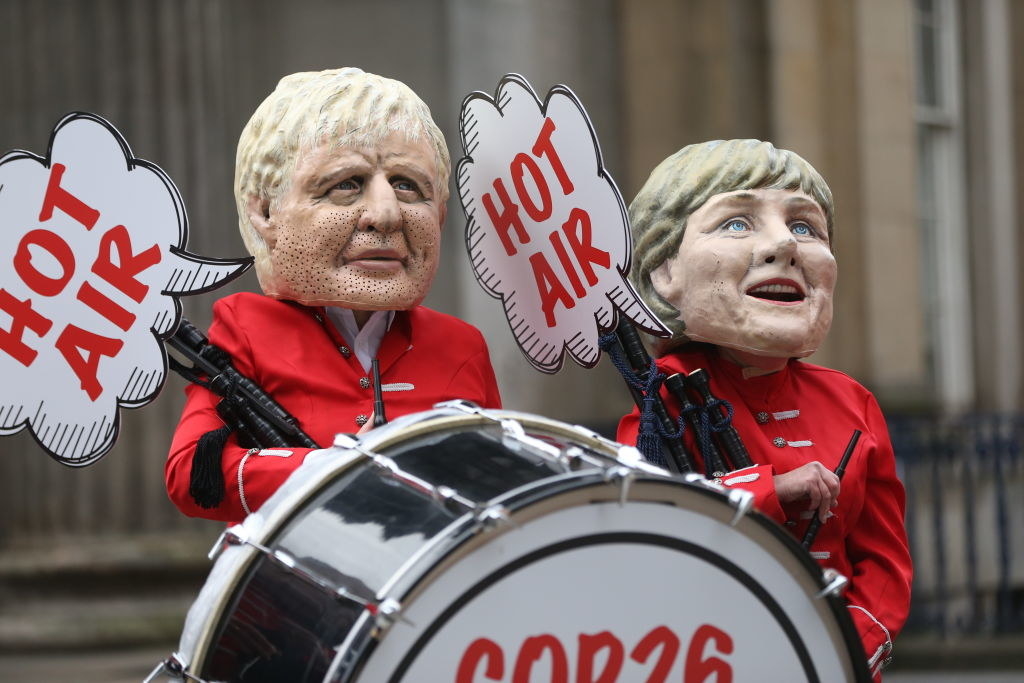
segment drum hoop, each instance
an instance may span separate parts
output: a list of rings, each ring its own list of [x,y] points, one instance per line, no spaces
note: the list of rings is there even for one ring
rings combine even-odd
[[[398,444],[404,441],[448,427],[458,427],[478,425],[500,425],[503,420],[511,420],[532,427],[540,426],[551,432],[555,436],[577,439],[582,436],[617,454],[624,446],[608,439],[585,427],[575,425],[521,412],[505,410],[479,410],[472,412],[462,412],[435,414],[439,411],[430,411],[407,416],[420,418],[412,421],[400,431],[396,430],[376,434],[372,431],[365,435],[363,442],[368,450],[378,451]],[[398,425],[402,417],[392,423]]]

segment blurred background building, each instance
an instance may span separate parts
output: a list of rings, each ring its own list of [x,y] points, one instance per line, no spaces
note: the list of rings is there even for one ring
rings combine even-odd
[[[338,0],[0,0],[0,152],[19,148],[43,154],[53,125],[70,110],[94,111],[114,122],[139,156],[158,164],[176,181],[190,214],[190,251],[217,257],[243,256],[231,190],[236,136],[255,107],[283,74],[349,65],[405,81],[426,100],[447,136],[454,160],[462,156],[457,126],[461,99],[476,89],[492,93],[503,73],[522,73],[541,95],[556,83],[571,86],[590,112],[609,169],[628,203],[655,164],[685,144],[716,138],[757,137],[799,152],[828,179],[837,201],[836,251],[841,270],[832,334],[813,361],[849,372],[876,393],[890,420],[910,498],[908,520],[918,569],[914,615],[908,631],[950,658],[965,635],[1006,651],[1009,662],[1024,669],[1019,643],[1024,623],[1024,422],[1022,207],[1024,192],[1024,43],[1024,0],[381,0],[372,3]],[[80,472],[51,462],[26,434],[0,438],[0,649],[167,643],[173,645],[186,607],[206,573],[205,552],[222,526],[184,518],[166,501],[162,464],[182,402],[182,381],[173,375],[155,404],[122,414],[122,436],[112,453]],[[462,242],[463,215],[456,199],[449,208],[444,264],[427,304],[478,325],[487,337],[506,406],[611,432],[631,400],[610,363],[548,376],[533,371],[517,349],[499,305],[475,283]],[[252,274],[218,293],[183,300],[185,316],[204,328],[215,296],[259,286]]]

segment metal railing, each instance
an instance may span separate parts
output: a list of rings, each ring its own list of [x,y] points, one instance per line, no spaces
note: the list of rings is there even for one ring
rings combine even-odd
[[[1024,415],[993,415],[976,414],[955,418],[889,416],[888,422],[900,472],[907,491],[907,527],[915,568],[914,589],[908,631],[930,632],[945,637],[957,635],[1020,634],[1024,627]]]

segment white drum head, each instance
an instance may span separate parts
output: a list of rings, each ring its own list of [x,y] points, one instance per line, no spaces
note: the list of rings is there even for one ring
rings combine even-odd
[[[508,531],[462,551],[439,568],[433,579],[410,594],[399,619],[375,648],[357,679],[366,681],[485,680],[545,681],[576,680],[583,672],[596,681],[701,680],[715,670],[723,680],[804,681],[851,681],[857,679],[843,632],[827,599],[812,597],[818,586],[809,572],[762,521],[749,516],[731,527],[731,509],[722,497],[701,489],[637,482],[626,505],[607,498],[607,487],[582,488],[543,503],[543,513],[525,511]]]

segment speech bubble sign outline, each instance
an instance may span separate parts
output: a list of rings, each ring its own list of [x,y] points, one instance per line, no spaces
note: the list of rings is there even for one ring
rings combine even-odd
[[[131,327],[130,332],[139,336],[130,338],[132,360],[145,356],[149,363],[134,369],[119,388],[104,391],[97,400],[113,404],[98,422],[94,420],[91,425],[60,417],[48,425],[47,396],[29,403],[10,401],[0,391],[0,435],[10,435],[28,429],[31,436],[50,457],[65,465],[79,468],[96,462],[112,448],[120,431],[121,409],[137,409],[152,402],[164,386],[168,368],[167,350],[162,342],[174,333],[182,316],[180,296],[209,292],[242,275],[252,264],[252,258],[228,259],[204,257],[186,250],[189,222],[182,198],[170,177],[156,164],[136,157],[124,136],[109,121],[96,114],[78,111],[63,116],[52,130],[44,157],[26,150],[14,150],[0,157],[0,208],[7,208],[3,181],[32,184],[31,173],[52,172],[60,144],[72,145],[60,136],[92,136],[116,144],[104,150],[112,159],[118,155],[111,150],[118,149],[123,160],[124,178],[153,192],[164,202],[170,201],[170,210],[156,216],[163,218],[163,226],[176,225],[176,240],[157,244],[163,256],[157,271],[160,287],[150,287],[143,301],[155,311],[147,329]],[[144,228],[127,231],[129,244]],[[6,210],[0,213],[5,229],[10,222]],[[0,319],[6,324],[9,311],[1,311]],[[147,330],[151,339],[149,347],[143,343]],[[46,381],[45,364],[37,370]],[[118,260],[123,257],[118,246]],[[110,255],[115,250],[108,245]]]
[[[593,368],[601,358],[596,339],[600,333],[616,327],[620,314],[651,335],[662,337],[670,336],[670,332],[642,300],[627,279],[632,257],[632,243],[626,206],[612,176],[605,167],[598,139],[592,123],[580,100],[568,86],[560,84],[550,88],[543,102],[523,76],[513,73],[504,76],[499,82],[493,97],[481,91],[472,92],[463,99],[460,117],[460,137],[464,154],[457,165],[455,174],[458,193],[466,218],[465,242],[475,278],[482,288],[491,296],[502,301],[507,321],[519,348],[534,368],[552,375],[561,369],[566,354],[584,368]],[[515,96],[509,92],[514,89],[533,101],[543,120],[555,104],[564,100],[575,108],[588,133],[596,166],[593,173],[605,183],[615,201],[615,213],[624,230],[624,239],[614,267],[622,283],[603,293],[610,307],[598,306],[593,315],[594,334],[588,338],[580,331],[567,339],[563,337],[560,344],[548,342],[537,348],[538,334],[518,311],[517,290],[503,291],[504,280],[487,264],[487,255],[481,245],[484,239],[488,239],[487,226],[477,218],[478,198],[473,192],[471,174],[479,160],[473,155],[481,144],[478,118],[472,114],[477,105],[494,108],[501,119]],[[603,219],[599,225],[608,225],[614,221]]]

